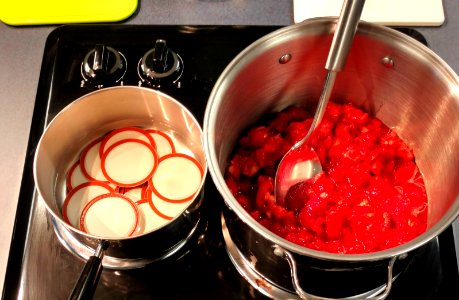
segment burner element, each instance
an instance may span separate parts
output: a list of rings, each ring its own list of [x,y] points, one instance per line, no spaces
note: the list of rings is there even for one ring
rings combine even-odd
[[[179,80],[183,71],[183,62],[180,56],[175,52],[167,47],[166,40],[162,39],[157,39],[154,48],[147,51],[139,62],[138,69],[138,73],[141,80],[140,85],[143,83],[155,88],[159,88],[161,84],[174,84],[179,87]]]
[[[94,49],[93,49],[86,54],[81,66],[81,73],[84,79],[82,85],[88,82],[98,87],[108,86],[121,81],[126,71],[127,63],[123,54],[111,47],[106,46],[102,44],[97,44]]]

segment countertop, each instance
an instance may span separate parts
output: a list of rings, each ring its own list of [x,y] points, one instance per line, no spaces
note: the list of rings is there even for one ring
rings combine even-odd
[[[0,150],[0,186],[2,190],[0,197],[0,289],[2,290],[12,235],[29,133],[44,47],[47,36],[56,26],[13,27],[0,23],[0,135],[1,139]],[[137,13],[121,24],[219,25],[293,25],[293,0],[149,0],[140,2]],[[459,4],[452,0],[444,0],[446,22],[440,27],[415,28],[425,36],[432,50],[445,60],[455,72],[459,74]],[[457,220],[453,226],[459,227]]]

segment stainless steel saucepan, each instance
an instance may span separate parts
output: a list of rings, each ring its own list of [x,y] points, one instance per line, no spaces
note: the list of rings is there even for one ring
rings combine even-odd
[[[203,185],[207,170],[206,161],[203,150],[201,127],[192,114],[179,102],[166,94],[150,89],[131,86],[102,89],[83,96],[70,104],[57,114],[44,131],[36,150],[34,165],[34,178],[38,192],[47,209],[54,225],[56,233],[62,242],[62,235],[81,244],[86,251],[94,254],[89,257],[79,249],[75,250],[76,254],[88,260],[88,266],[82,274],[88,281],[78,283],[72,297],[78,298],[94,289],[102,266],[118,269],[135,268],[142,267],[154,261],[165,258],[184,244],[195,229],[200,219],[200,210],[203,194]],[[77,160],[84,145],[110,131],[125,126],[136,126],[159,129],[178,141],[186,148],[191,151],[204,170],[204,175],[197,195],[186,208],[168,223],[154,230],[143,234],[125,238],[109,238],[91,235],[73,227],[64,221],[62,210],[66,192],[66,175],[72,164]]]
[[[378,299],[386,298],[395,275],[394,266],[402,266],[409,256],[434,239],[455,220],[459,212],[459,78],[443,60],[426,46],[399,31],[375,24],[360,22],[345,68],[337,79],[331,101],[350,102],[378,118],[395,131],[413,150],[420,170],[424,177],[429,201],[428,223],[426,232],[409,242],[391,249],[367,254],[343,255],[308,249],[292,243],[272,233],[250,216],[232,195],[224,180],[224,172],[236,142],[241,133],[267,113],[279,111],[290,105],[314,105],[320,97],[325,70],[323,69],[336,25],[337,18],[317,18],[280,29],[261,38],[242,51],[226,68],[214,86],[206,110],[203,128],[206,154],[211,176],[226,203],[223,217],[227,232],[226,236],[235,248],[230,250],[245,259],[244,267],[264,280],[258,287],[268,286],[272,291],[275,287],[308,299],[318,284],[329,286],[328,291],[333,291],[343,282],[352,282],[352,287],[368,291],[379,286],[387,286],[379,295]],[[365,278],[374,278],[369,286],[363,282]],[[340,297],[350,296],[341,292]]]

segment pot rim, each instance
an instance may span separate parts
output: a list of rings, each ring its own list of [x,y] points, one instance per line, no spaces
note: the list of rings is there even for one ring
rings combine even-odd
[[[183,104],[171,96],[163,92],[149,88],[126,85],[124,86],[116,86],[99,89],[83,95],[74,100],[57,113],[44,129],[34,153],[33,172],[35,187],[41,202],[45,205],[47,212],[51,214],[54,219],[68,230],[83,237],[99,241],[101,240],[108,241],[124,241],[134,239],[148,235],[153,232],[164,229],[166,227],[182,216],[182,213],[177,215],[173,219],[152,231],[146,232],[140,235],[131,236],[122,238],[112,237],[102,237],[86,233],[66,223],[61,216],[55,213],[48,203],[42,196],[41,188],[37,183],[38,181],[38,171],[37,160],[43,139],[48,129],[55,123],[59,116],[63,115],[67,111],[79,103],[85,101],[89,101],[88,98],[91,98],[100,93],[111,92],[118,90],[137,90],[158,95],[167,99],[183,109],[192,120],[196,124],[201,136],[201,140],[204,148],[203,137],[203,130],[193,113]],[[208,163],[205,155],[204,154],[205,163],[203,167],[204,170],[202,179],[198,191],[202,191],[208,173]],[[202,192],[196,194],[194,200],[189,205],[197,201],[200,201],[202,197]],[[48,114],[45,119],[48,119]]]
[[[281,28],[262,37],[254,42],[237,55],[223,71],[213,88],[209,98],[203,122],[204,138],[204,149],[208,162],[209,171],[217,189],[223,197],[226,204],[230,209],[235,211],[236,215],[264,238],[286,250],[302,255],[325,260],[347,262],[378,261],[405,254],[425,244],[435,238],[449,226],[459,216],[459,196],[452,206],[439,221],[425,232],[414,239],[401,245],[381,251],[361,254],[337,254],[307,248],[293,243],[275,234],[256,221],[237,201],[227,186],[223,176],[220,171],[217,155],[213,146],[216,118],[214,110],[220,106],[222,97],[229,86],[228,82],[232,80],[241,68],[240,64],[253,59],[263,50],[263,46],[277,44],[290,34],[296,36],[301,34],[302,28],[306,29],[310,26],[316,26],[316,28],[332,32],[338,18],[334,17],[319,17]],[[452,92],[459,100],[459,76],[440,57],[429,48],[416,40],[394,29],[382,25],[360,21],[357,32],[366,35],[381,36],[401,42],[428,58],[436,62],[443,75],[447,77],[452,82],[451,86]]]

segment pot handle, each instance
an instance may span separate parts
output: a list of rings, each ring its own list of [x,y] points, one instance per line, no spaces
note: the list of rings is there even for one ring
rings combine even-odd
[[[102,260],[104,253],[108,246],[108,241],[101,241],[96,250],[93,256],[89,257],[81,274],[73,289],[72,293],[68,299],[73,300],[92,299],[94,293],[98,283],[101,274],[103,269]]]
[[[300,287],[297,273],[297,269],[296,262],[293,257],[291,253],[285,250],[276,244],[273,248],[274,248],[274,254],[279,257],[284,258],[289,264],[291,272],[293,286],[297,294],[304,300],[338,300],[334,298],[329,298],[312,295],[307,293]],[[393,268],[394,264],[398,257],[396,255],[390,259],[388,264],[387,283],[385,289],[377,294],[372,296],[364,299],[373,300],[383,300],[388,296],[390,291],[392,287],[393,275]],[[352,298],[339,298],[341,300],[350,299]]]

